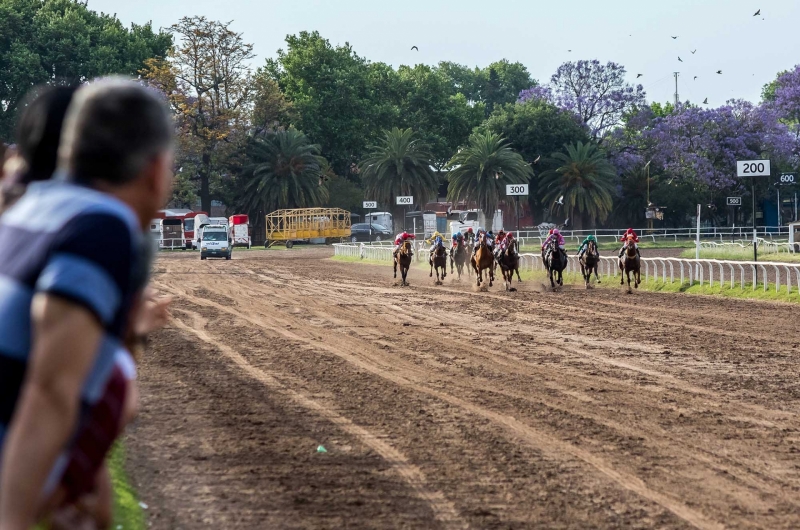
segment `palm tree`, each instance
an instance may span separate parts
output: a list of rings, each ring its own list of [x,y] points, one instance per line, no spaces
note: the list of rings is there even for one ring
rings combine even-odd
[[[579,141],[574,145],[567,145],[564,152],[558,152],[551,155],[554,161],[561,164],[557,169],[544,172],[539,186],[545,193],[543,200],[545,206],[556,206],[555,210],[563,210],[569,218],[574,220],[576,229],[582,229],[584,219],[591,224],[598,220],[604,222],[613,208],[614,181],[616,174],[614,167],[607,160],[604,153],[593,143],[583,143]]]
[[[411,129],[400,129],[396,127],[385,132],[378,144],[371,147],[367,157],[360,163],[359,168],[365,184],[365,197],[392,206],[392,212],[399,213],[399,209],[395,204],[397,196],[414,196],[415,204],[422,205],[435,194],[438,188],[438,180],[431,166],[432,156],[427,148],[415,136]]]
[[[527,183],[533,175],[532,169],[517,152],[510,148],[508,142],[499,135],[489,132],[471,134],[467,146],[461,148],[446,165],[449,170],[448,200],[457,203],[461,201],[475,201],[488,220],[491,220],[501,198],[505,197],[506,185]]]
[[[324,173],[327,163],[321,155],[319,146],[311,143],[303,132],[292,129],[275,131],[254,139],[246,149],[247,161],[241,174],[245,181],[242,191],[241,205],[248,213],[269,213],[277,209],[311,207],[323,204],[328,199],[328,191],[324,183],[325,178]]]

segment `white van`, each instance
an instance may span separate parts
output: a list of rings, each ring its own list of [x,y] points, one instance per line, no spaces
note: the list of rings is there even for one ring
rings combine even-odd
[[[227,226],[219,225],[208,225],[202,228],[200,242],[201,256],[201,260],[205,260],[209,257],[215,257],[224,258],[229,261],[232,256],[233,243]]]
[[[209,218],[210,224],[228,226],[228,219],[225,217],[211,217]]]

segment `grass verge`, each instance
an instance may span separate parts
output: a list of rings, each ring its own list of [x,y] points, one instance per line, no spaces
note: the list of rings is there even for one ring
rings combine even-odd
[[[112,528],[126,530],[144,530],[146,526],[146,519],[143,511],[139,504],[137,495],[129,480],[125,467],[125,450],[122,441],[118,441],[114,446],[109,454],[108,461],[114,492],[114,520]]]
[[[721,296],[729,298],[764,300],[794,303],[800,303],[800,296],[795,285],[791,294],[786,293],[786,287],[782,286],[780,292],[776,292],[774,283],[768,284],[766,292],[760,282],[754,291],[751,284],[745,284],[744,290],[740,288],[738,282],[733,289],[729,284],[721,286],[717,282],[713,287],[706,283],[702,286],[695,284],[691,286],[685,281],[682,285],[678,282],[671,283],[659,281],[652,278],[647,283],[642,276],[643,282],[638,289],[642,291],[711,296]],[[523,271],[519,272],[524,281],[536,281],[541,282],[543,286],[547,287],[548,277],[545,271]],[[619,286],[619,276],[601,276],[602,283],[593,285],[599,289],[615,289],[621,291],[626,287]],[[331,260],[346,262],[355,262],[374,265],[391,266],[391,262],[374,260],[365,260],[355,257],[333,256]],[[569,285],[575,288],[583,288],[583,279],[579,273],[565,273],[563,277],[565,285]],[[424,268],[428,266],[425,262],[415,263],[415,267]]]

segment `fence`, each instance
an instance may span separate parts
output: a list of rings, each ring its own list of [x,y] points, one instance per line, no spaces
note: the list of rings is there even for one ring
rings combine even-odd
[[[792,277],[795,285],[800,291],[800,263],[762,262],[700,259],[664,258],[641,258],[641,265],[643,284],[652,280],[667,283],[694,284],[725,287],[729,283],[732,289],[738,284],[743,291],[749,278],[752,290],[756,290],[758,286],[757,278],[761,278],[762,290],[767,291],[770,283],[774,283],[776,292],[780,292],[783,278],[785,282],[787,295],[792,293]],[[617,277],[620,273],[618,257],[601,257],[598,268],[600,275]],[[529,270],[546,270],[539,254],[526,253],[521,255],[521,264]],[[580,264],[577,256],[568,256],[568,264],[566,272],[580,273]]]
[[[787,294],[792,294],[793,284],[800,292],[800,263],[761,262],[701,259],[656,258],[641,258],[641,264],[643,283],[655,282],[688,284],[690,286],[695,284],[735,288],[737,283],[743,291],[748,283],[754,292],[760,283],[764,291],[768,290],[770,284],[774,284],[776,293],[784,286]],[[370,245],[362,244],[334,244],[334,255],[352,257],[377,261],[392,261],[392,247],[384,245]],[[618,258],[600,256],[599,275],[616,277],[620,274]],[[540,254],[524,253],[520,255],[521,269],[545,271]],[[580,273],[580,265],[577,256],[569,255],[566,273]],[[416,251],[417,261],[422,260],[421,256],[426,249],[424,243],[417,243]]]

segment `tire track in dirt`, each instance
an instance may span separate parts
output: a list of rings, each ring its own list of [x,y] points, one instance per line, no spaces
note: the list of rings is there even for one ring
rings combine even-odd
[[[662,506],[690,524],[698,528],[711,530],[722,529],[724,525],[707,517],[674,498],[649,487],[638,477],[616,469],[609,462],[580,448],[552,437],[521,422],[514,417],[496,412],[426,386],[406,377],[414,375],[400,370],[397,374],[386,367],[378,366],[332,345],[307,339],[282,327],[288,323],[276,317],[273,326],[263,320],[244,315],[235,310],[212,301],[186,293],[182,293],[163,286],[167,290],[197,305],[210,307],[244,319],[258,326],[271,329],[284,337],[328,352],[344,359],[358,367],[401,386],[408,387],[416,391],[449,403],[500,425],[532,446],[554,458],[562,458],[566,454],[578,459],[594,468],[621,487]]]
[[[205,331],[205,321],[199,314],[181,310],[193,319],[190,326],[178,318],[173,318],[173,323],[184,332],[197,336],[202,341],[212,345],[224,354],[228,359],[249,376],[257,380],[274,391],[280,392],[304,408],[324,418],[381,455],[399,475],[403,477],[419,496],[425,500],[432,509],[437,519],[447,528],[468,528],[467,524],[459,516],[452,503],[448,501],[441,492],[429,490],[425,476],[419,468],[409,463],[405,456],[373,433],[355,424],[349,419],[328,408],[314,400],[285,386],[274,376],[249,364],[244,357],[229,346],[213,338]]]

